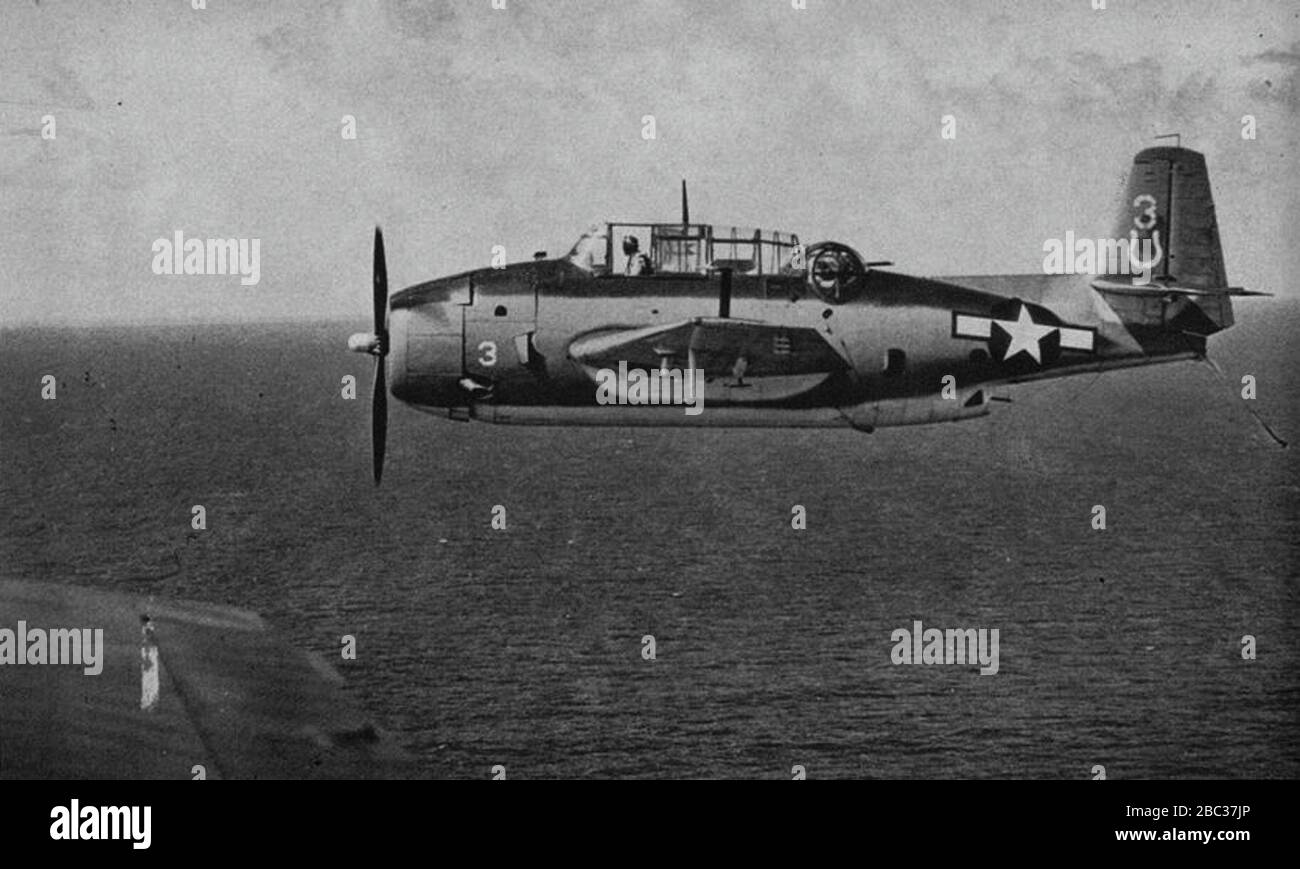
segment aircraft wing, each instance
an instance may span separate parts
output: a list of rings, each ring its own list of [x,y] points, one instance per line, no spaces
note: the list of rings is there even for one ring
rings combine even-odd
[[[679,323],[632,329],[605,330],[578,338],[569,347],[570,356],[585,367],[617,369],[621,361],[630,369],[681,368],[704,368],[706,378],[733,376],[741,363],[743,379],[832,373],[847,369],[849,364],[817,330],[807,327],[789,327],[757,321],[726,318],[697,318]]]
[[[10,632],[0,649],[41,649],[37,667],[33,657],[0,656],[0,779],[229,779],[409,778],[420,774],[411,757],[345,692],[343,676],[322,657],[291,647],[255,613],[221,605],[40,582],[0,579],[0,629]],[[82,634],[81,641],[55,643],[53,630]],[[141,618],[150,616],[148,640]],[[57,648],[65,658],[55,663]]]
[[[812,390],[836,374],[851,370],[851,364],[814,328],[777,325],[759,321],[724,318],[697,318],[677,323],[630,329],[607,329],[581,336],[570,345],[569,354],[594,380],[600,368],[617,371],[622,364],[628,369],[704,369],[706,400],[715,403],[749,404],[788,400]]]

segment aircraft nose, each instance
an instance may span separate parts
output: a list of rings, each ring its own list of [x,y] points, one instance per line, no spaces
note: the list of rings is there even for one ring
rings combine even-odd
[[[387,377],[391,394],[398,399],[407,400],[404,396],[408,392],[406,380],[407,368],[408,312],[401,310],[389,312],[387,323],[388,336]]]
[[[392,396],[411,404],[449,407],[464,404],[464,397],[458,381],[463,377],[461,327],[458,306],[426,302],[418,308],[401,308],[389,311],[389,336],[388,375]]]

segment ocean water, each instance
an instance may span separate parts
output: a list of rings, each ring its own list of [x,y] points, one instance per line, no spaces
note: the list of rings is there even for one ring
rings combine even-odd
[[[338,661],[341,635],[357,636],[358,660],[337,663],[351,693],[414,754],[420,776],[485,778],[501,763],[512,777],[788,777],[797,763],[812,777],[1017,777],[1087,779],[1099,763],[1111,778],[1300,776],[1300,465],[1300,446],[1279,450],[1241,407],[1240,377],[1257,377],[1257,409],[1285,436],[1300,442],[1298,305],[1275,301],[1239,305],[1239,325],[1210,344],[1233,386],[1191,362],[1020,387],[985,420],[882,432],[497,428],[435,419],[393,403],[385,485],[369,482],[369,361],[344,351],[346,336],[365,323],[0,331],[0,575],[226,603],[258,610],[292,643]],[[982,677],[977,667],[893,665],[891,633],[918,620],[927,627],[999,629],[1000,672]],[[40,400],[41,375],[57,376],[58,400]],[[358,400],[339,396],[343,375],[358,376]],[[193,504],[206,507],[208,531],[190,529]],[[1257,638],[1258,660],[1240,657],[1244,634]],[[807,530],[790,528],[794,504],[807,508]],[[507,529],[490,528],[494,505],[506,507]],[[1091,528],[1094,504],[1107,508],[1106,530]],[[643,635],[655,637],[656,660],[642,659]]]

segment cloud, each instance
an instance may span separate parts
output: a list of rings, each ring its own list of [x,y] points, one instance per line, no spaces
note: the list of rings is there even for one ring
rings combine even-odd
[[[63,100],[56,144],[28,135],[0,136],[0,228],[12,242],[3,306],[22,316],[258,318],[364,312],[369,224],[384,222],[394,285],[483,264],[498,242],[513,256],[567,249],[594,212],[631,220],[673,216],[679,178],[689,178],[695,217],[842,240],[919,272],[1015,271],[1038,267],[1042,238],[1089,218],[1106,230],[1128,157],[1157,133],[1178,131],[1210,157],[1227,243],[1235,204],[1276,199],[1277,179],[1294,177],[1297,130],[1296,42],[1288,4],[1263,0],[1233,7],[1199,0],[1119,4],[1095,13],[1085,4],[971,4],[956,15],[941,1],[867,6],[853,0],[811,0],[804,11],[783,2],[515,2],[497,11],[485,0],[329,0],[316,4],[224,4],[201,12],[163,0],[18,9],[0,35],[0,130],[38,130],[42,105]],[[151,239],[180,228],[195,236],[262,237],[266,269],[256,294],[187,281],[140,282]],[[1278,285],[1295,256],[1269,248],[1251,252],[1251,266]],[[1282,233],[1295,208],[1283,206],[1251,216],[1259,238]],[[1258,113],[1263,147],[1241,145],[1238,120]],[[958,118],[955,142],[938,137],[944,114]],[[357,139],[340,138],[341,116],[356,117]],[[656,116],[656,139],[640,136],[646,114]]]
[[[1261,52],[1255,55],[1253,60],[1258,62],[1279,63],[1296,67],[1300,67],[1300,41],[1292,43],[1288,50],[1269,50]]]
[[[79,75],[63,63],[55,62],[49,67],[49,71],[42,77],[42,88],[44,95],[48,98],[51,108],[64,109],[72,109],[80,111],[93,111],[97,107],[95,101],[89,96],[81,82]]]
[[[1300,41],[1296,41],[1286,50],[1267,50],[1256,54],[1247,60],[1248,65],[1264,65],[1281,66],[1280,70],[1255,75],[1249,85],[1249,94],[1252,99],[1267,103],[1274,103],[1292,111],[1300,111]]]

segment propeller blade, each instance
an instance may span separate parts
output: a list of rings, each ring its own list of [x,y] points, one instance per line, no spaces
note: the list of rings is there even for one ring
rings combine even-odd
[[[375,358],[375,371],[372,392],[372,429],[373,473],[376,486],[381,482],[386,446],[387,411],[386,361],[381,355]]]
[[[382,335],[385,331],[386,322],[385,318],[388,296],[386,266],[382,230],[376,225],[374,244],[373,289],[374,331],[376,335]]]
[[[387,411],[386,358],[388,351],[388,336],[386,328],[386,317],[388,302],[387,273],[382,230],[376,225],[374,243],[373,282],[374,333],[377,339],[377,347],[372,392],[372,441],[374,482],[378,485],[381,481],[386,447]]]

